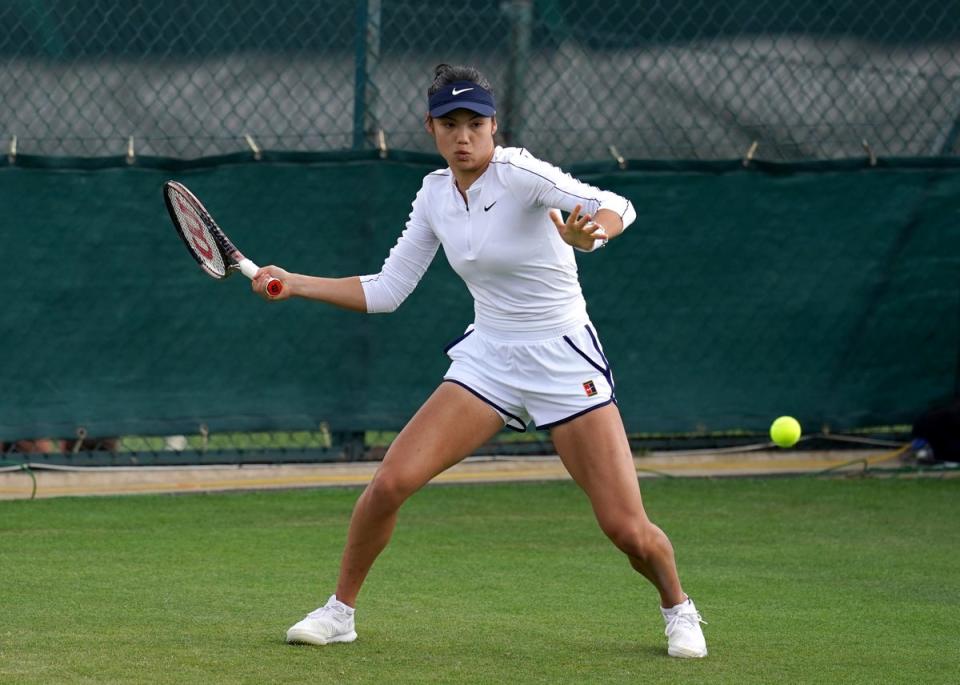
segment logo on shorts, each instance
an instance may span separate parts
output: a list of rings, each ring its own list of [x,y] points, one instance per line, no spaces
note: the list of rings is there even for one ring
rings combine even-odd
[[[598,394],[598,392],[594,383],[591,379],[582,384],[586,394],[586,396],[591,397]]]

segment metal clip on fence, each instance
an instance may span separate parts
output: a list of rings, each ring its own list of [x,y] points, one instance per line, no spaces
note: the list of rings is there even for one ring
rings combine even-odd
[[[249,134],[245,134],[244,138],[247,144],[250,148],[253,153],[254,160],[260,161],[262,156],[262,152],[253,137]]]
[[[627,167],[627,162],[619,152],[617,148],[613,144],[608,147],[610,153],[617,162],[618,166],[621,170],[625,170]]]
[[[387,158],[388,151],[384,129],[380,128],[377,133],[377,144],[380,158],[383,159]]]
[[[751,145],[748,149],[742,161],[743,167],[748,167],[752,161],[759,145],[758,141],[754,140]]]
[[[83,447],[84,442],[88,434],[86,428],[81,426],[76,428],[76,433],[77,439],[74,443],[71,452],[76,455]]]
[[[12,134],[10,141],[8,152],[8,160],[11,165],[14,165],[16,161],[17,151],[17,136]]]
[[[126,163],[131,166],[135,161],[135,153],[134,138],[131,134],[128,139],[126,158]]]
[[[208,448],[209,442],[209,429],[207,424],[203,423],[199,425],[199,432],[201,436],[201,451],[206,452]]]
[[[868,142],[864,138],[861,142],[861,144],[868,156],[869,165],[874,168],[877,164],[877,158],[874,152]]]

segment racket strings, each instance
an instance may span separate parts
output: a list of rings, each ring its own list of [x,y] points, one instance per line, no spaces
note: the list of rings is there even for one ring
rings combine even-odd
[[[200,264],[212,275],[223,279],[227,274],[227,265],[224,260],[219,244],[222,244],[214,233],[215,228],[209,220],[193,204],[188,198],[171,188],[168,192],[181,234],[185,242]]]
[[[191,204],[191,208],[195,210],[202,219],[202,224],[213,237],[216,242],[220,247],[223,254],[233,263],[237,263],[244,259],[243,255],[233,244],[227,236],[221,229],[202,205]]]

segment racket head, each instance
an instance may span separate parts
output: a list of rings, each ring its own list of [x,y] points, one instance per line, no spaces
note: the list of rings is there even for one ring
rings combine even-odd
[[[224,279],[231,275],[236,267],[236,263],[242,257],[226,237],[197,197],[181,183],[174,181],[167,181],[164,185],[164,200],[173,225],[190,253],[205,272],[215,279]]]

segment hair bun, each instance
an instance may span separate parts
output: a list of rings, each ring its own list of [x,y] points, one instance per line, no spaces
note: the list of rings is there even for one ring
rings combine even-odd
[[[428,98],[452,83],[463,81],[475,83],[492,94],[493,90],[488,80],[474,67],[462,65],[455,66],[442,62],[435,67],[433,82],[427,91]]]

